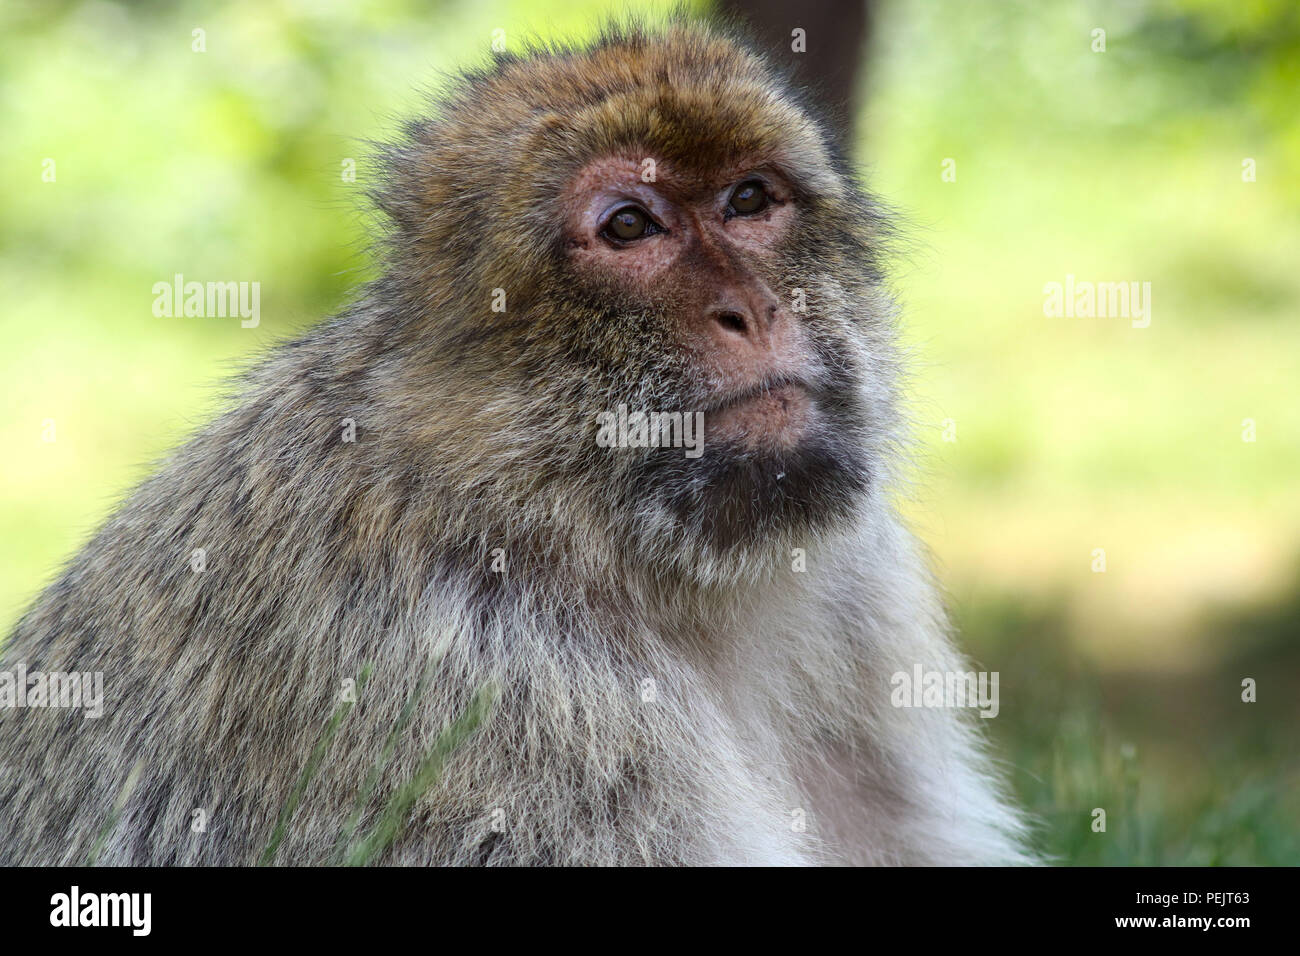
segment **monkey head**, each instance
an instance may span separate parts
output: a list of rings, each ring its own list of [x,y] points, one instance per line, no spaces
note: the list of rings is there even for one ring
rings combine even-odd
[[[716,32],[673,26],[613,30],[587,48],[501,59],[451,93],[436,118],[413,128],[411,141],[390,151],[390,184],[377,198],[396,223],[394,275],[427,325],[420,336],[438,373],[424,380],[488,399],[458,413],[461,434],[442,429],[442,448],[474,457],[505,497],[559,530],[576,499],[602,539],[628,557],[692,575],[751,576],[779,549],[797,547],[846,519],[876,479],[893,430],[890,314],[879,271],[881,216],[832,151],[830,136],[759,56]],[[448,477],[466,487],[485,476]]]

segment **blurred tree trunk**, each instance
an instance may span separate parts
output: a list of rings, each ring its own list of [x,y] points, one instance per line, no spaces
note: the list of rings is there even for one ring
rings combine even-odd
[[[720,0],[719,11],[748,24],[760,49],[776,63],[789,69],[796,80],[806,86],[830,123],[843,147],[851,145],[870,33],[878,0],[807,0],[797,3],[786,0]],[[803,30],[804,52],[796,51],[796,30]]]

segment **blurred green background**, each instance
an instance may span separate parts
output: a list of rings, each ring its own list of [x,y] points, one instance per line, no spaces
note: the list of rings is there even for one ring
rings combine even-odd
[[[1001,715],[989,727],[1022,799],[1040,818],[1039,846],[1062,862],[1092,864],[1300,864],[1300,8],[1290,0],[1146,0],[1065,5],[1001,0],[878,3],[854,148],[869,182],[905,223],[894,271],[913,359],[912,406],[921,447],[908,512],[933,552],[964,642],[982,667],[1001,672]],[[374,269],[367,257],[367,140],[390,136],[442,71],[483,61],[496,28],[516,50],[524,37],[588,33],[604,13],[664,6],[568,0],[334,3],[252,0],[227,4],[7,1],[0,15],[0,279],[3,286],[0,443],[0,628],[2,632],[155,459],[208,416],[224,375],[271,343],[335,311]],[[151,286],[174,275],[261,282],[261,326],[244,330],[237,319],[154,318]],[[1151,282],[1152,324],[1141,330],[1122,318],[1046,318],[1042,288],[1070,274],[1081,280]],[[1258,681],[1258,702],[1241,702],[1242,679]],[[1091,832],[1094,807],[1107,810],[1107,833]],[[1097,28],[1106,30],[1106,52],[1092,50]],[[356,183],[340,175],[355,160]]]

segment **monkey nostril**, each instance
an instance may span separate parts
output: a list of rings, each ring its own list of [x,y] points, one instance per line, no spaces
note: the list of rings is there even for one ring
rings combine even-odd
[[[716,319],[723,327],[743,335],[748,332],[748,326],[745,320],[739,313],[727,311],[717,314]]]

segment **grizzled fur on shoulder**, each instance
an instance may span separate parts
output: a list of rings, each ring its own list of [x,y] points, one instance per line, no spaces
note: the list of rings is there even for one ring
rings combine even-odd
[[[963,670],[916,547],[888,503],[900,442],[892,307],[881,285],[881,216],[832,153],[828,135],[763,60],[715,29],[684,22],[610,30],[588,46],[537,49],[464,75],[385,157],[386,175],[374,198],[391,223],[385,272],[346,312],[275,351],[246,378],[237,400],[136,490],[24,616],[2,650],[5,669],[103,672],[106,714],[96,721],[74,711],[0,708],[0,864],[67,864],[85,861],[135,767],[139,776],[98,856],[113,864],[247,864],[255,861],[347,679],[375,668],[288,828],[277,862],[322,863],[385,739],[431,658],[443,655],[366,813],[371,819],[481,685],[494,681],[500,696],[488,722],[455,754],[384,861],[409,864],[829,862],[997,863],[1026,861],[1021,820],[1005,802],[976,728],[954,711],[891,708],[889,675],[902,670]],[[772,288],[806,290],[818,378],[841,425],[822,450],[840,480],[761,488],[762,504],[724,540],[698,511],[698,480],[657,467],[644,450],[596,448],[592,414],[622,402],[645,408],[692,407],[708,386],[676,357],[661,325],[673,295],[642,303],[574,277],[564,255],[559,197],[577,169],[597,155],[645,157],[685,175],[761,154],[793,185],[801,219]],[[807,572],[790,570],[791,548],[806,553]]]

